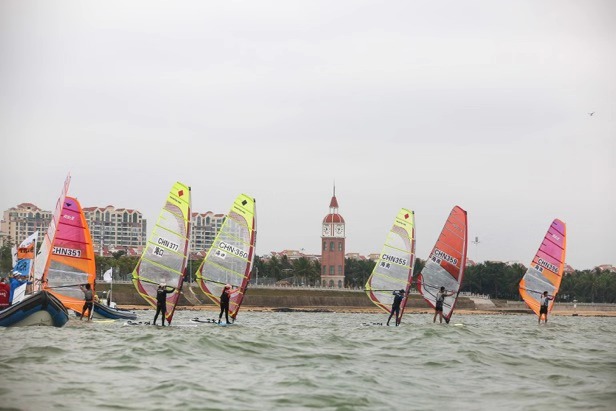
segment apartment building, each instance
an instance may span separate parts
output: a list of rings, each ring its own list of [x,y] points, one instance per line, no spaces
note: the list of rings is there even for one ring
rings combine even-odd
[[[147,221],[138,210],[123,208],[115,208],[112,204],[105,207],[87,207],[83,208],[86,220],[87,220],[96,253],[105,246],[110,247],[122,247],[139,248],[145,245],[147,237]]]
[[[220,230],[225,219],[225,214],[216,214],[210,211],[202,213],[193,212],[191,216],[190,252],[198,253],[202,251],[209,250],[213,243],[216,235]]]
[[[29,236],[38,230],[40,234],[38,240],[40,241],[47,229],[52,217],[52,212],[43,210],[31,203],[23,203],[4,211],[2,220],[0,222],[0,247],[8,243],[14,245],[19,244]]]

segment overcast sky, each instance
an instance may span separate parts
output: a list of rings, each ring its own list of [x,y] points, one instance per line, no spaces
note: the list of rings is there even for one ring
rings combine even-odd
[[[469,244],[470,259],[530,262],[554,217],[567,223],[567,262],[579,270],[616,261],[616,3],[612,1],[299,1],[5,1],[0,2],[0,134],[1,138],[0,211],[26,201],[52,211],[68,171],[73,177],[70,191],[85,207],[110,205],[141,210],[151,228],[172,184],[177,180],[192,186],[194,211],[226,213],[237,194],[244,192],[258,199],[258,254],[302,248],[308,253],[320,253],[321,221],[328,211],[334,180],[341,213],[347,222],[347,252],[378,253],[400,207],[416,211],[417,257],[427,258],[453,205],[468,210],[470,240],[479,237],[480,245]]]

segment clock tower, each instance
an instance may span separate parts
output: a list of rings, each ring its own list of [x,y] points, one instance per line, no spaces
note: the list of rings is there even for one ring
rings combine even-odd
[[[329,207],[329,212],[324,218],[322,224],[321,247],[322,252],[321,261],[321,283],[323,287],[342,288],[345,286],[344,266],[345,262],[345,222],[342,216],[338,212],[338,205],[334,186],[334,190]]]

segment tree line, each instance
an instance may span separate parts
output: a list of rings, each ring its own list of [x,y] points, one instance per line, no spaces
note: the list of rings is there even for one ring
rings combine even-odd
[[[461,291],[487,295],[496,299],[519,300],[518,284],[527,269],[521,264],[510,265],[500,262],[485,262],[472,266],[466,267]],[[319,286],[321,281],[321,262],[303,257],[292,260],[284,256],[280,257],[274,256],[266,259],[256,256],[254,262],[251,282],[267,285],[282,281],[289,284],[300,286]],[[616,303],[616,273],[596,268],[592,270],[578,270],[563,277],[557,301],[569,302],[574,301],[592,303]],[[98,282],[102,281],[103,272],[113,267],[114,281],[129,281],[140,257],[126,256],[123,250],[108,256],[96,256],[95,260]],[[371,260],[345,259],[345,287],[362,290],[376,263]],[[12,268],[10,244],[0,247],[0,272],[2,276],[8,275]],[[196,271],[203,260],[189,260],[185,281],[194,280]],[[424,267],[425,261],[419,258],[415,260],[414,273],[418,274]]]

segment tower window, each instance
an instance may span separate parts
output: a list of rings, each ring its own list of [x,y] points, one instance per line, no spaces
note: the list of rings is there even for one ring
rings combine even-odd
[[[335,246],[333,241],[331,242],[330,243],[330,251],[334,251],[335,250]]]
[[[325,275],[326,273],[326,267],[324,264],[322,267],[322,274]]]
[[[330,275],[334,275],[335,273],[335,266],[331,265],[333,266],[329,266],[329,273]]]
[[[338,275],[342,275],[343,273],[342,265],[338,265]]]
[[[338,251],[343,251],[343,246],[342,242],[339,242],[338,245]]]
[[[324,240],[323,245],[323,249],[324,251],[327,250],[327,244]]]

